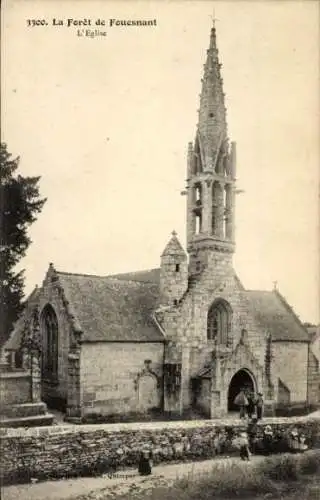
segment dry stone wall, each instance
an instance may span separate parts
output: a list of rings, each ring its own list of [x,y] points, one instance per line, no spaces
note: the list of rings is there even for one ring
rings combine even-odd
[[[20,482],[29,482],[32,478],[40,480],[81,476],[91,476],[114,470],[118,467],[129,467],[137,465],[138,454],[145,445],[152,450],[155,464],[162,462],[183,461],[211,458],[216,455],[230,454],[236,451],[237,438],[244,427],[239,423],[231,423],[227,421],[193,421],[148,423],[60,426],[32,429],[1,429],[1,460],[2,484],[14,484]],[[274,432],[286,437],[293,428],[304,433],[310,446],[320,445],[320,420],[304,419],[300,418],[293,419],[267,419]],[[265,424],[261,423],[257,437],[261,438]]]

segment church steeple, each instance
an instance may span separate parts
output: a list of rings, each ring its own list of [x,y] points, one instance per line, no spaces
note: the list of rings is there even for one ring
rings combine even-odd
[[[213,24],[210,36],[210,42],[205,65],[204,66],[204,75],[202,81],[202,87],[200,97],[200,103],[198,127],[198,141],[200,142],[203,155],[202,162],[203,171],[214,169],[216,160],[217,153],[221,147],[227,140],[227,133],[226,112],[223,89],[223,81],[221,75],[221,65],[219,61],[216,43],[216,30]]]
[[[235,143],[229,144],[221,67],[218,56],[215,24],[211,30],[209,47],[204,68],[200,98],[200,105],[198,122],[194,144],[189,143],[188,150],[187,185],[187,242],[190,259],[200,251],[204,255],[203,249],[230,253],[234,252],[234,212],[235,190]]]

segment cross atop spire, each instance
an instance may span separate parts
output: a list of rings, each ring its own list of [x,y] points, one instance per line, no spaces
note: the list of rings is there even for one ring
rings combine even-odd
[[[215,24],[217,20],[217,19],[215,16],[215,10],[213,7],[213,14],[214,15],[210,16],[212,20],[212,26],[210,36],[210,40],[209,49],[217,49],[216,44],[216,31]]]

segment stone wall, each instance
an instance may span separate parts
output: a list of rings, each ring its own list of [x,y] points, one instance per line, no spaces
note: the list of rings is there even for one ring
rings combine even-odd
[[[290,403],[298,403],[307,401],[307,382],[308,360],[308,343],[290,342],[275,342],[273,350],[273,369],[277,375],[289,390],[290,392]]]
[[[0,429],[1,443],[1,460],[2,484],[14,484],[20,482],[28,482],[32,477],[42,480],[80,476],[89,476],[109,471],[117,467],[137,467],[137,459],[140,451],[146,445],[152,450],[155,465],[162,462],[191,460],[211,458],[218,454],[228,454],[237,451],[237,438],[244,425],[222,421],[197,421],[94,425],[67,426],[61,427],[57,426],[33,429]],[[320,421],[300,418],[284,419],[268,419],[274,432],[279,432],[285,439],[293,428],[304,433],[310,447],[320,446]],[[261,436],[265,424],[260,424],[258,438]]]
[[[320,403],[320,380],[319,361],[312,350],[309,347],[308,360],[308,403],[317,407]]]
[[[82,343],[81,360],[81,381],[83,393],[83,415],[95,413],[102,414],[124,414],[131,412],[144,411],[148,404],[152,407],[161,407],[162,396],[163,343],[115,343],[110,342],[106,343]]]
[[[29,372],[21,371],[15,371],[13,372],[5,372],[1,373],[0,382],[1,406],[25,403],[31,400],[31,375]]]

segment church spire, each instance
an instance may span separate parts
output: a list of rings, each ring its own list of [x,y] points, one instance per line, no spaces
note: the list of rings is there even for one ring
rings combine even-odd
[[[202,88],[200,96],[200,103],[198,127],[198,139],[201,145],[202,153],[203,170],[206,171],[214,169],[217,161],[217,157],[221,148],[227,140],[227,133],[226,112],[223,89],[223,81],[221,75],[221,65],[219,61],[216,39],[216,30],[214,22],[210,34],[210,42],[205,65],[204,66],[204,75],[202,81]]]
[[[191,261],[199,258],[200,252],[204,261],[209,252],[233,253],[235,246],[234,221],[235,211],[235,144],[229,145],[227,128],[225,103],[221,73],[221,66],[218,55],[215,24],[213,24],[210,35],[210,41],[205,64],[201,90],[199,116],[194,145],[189,144],[188,149],[187,172],[187,246]]]

